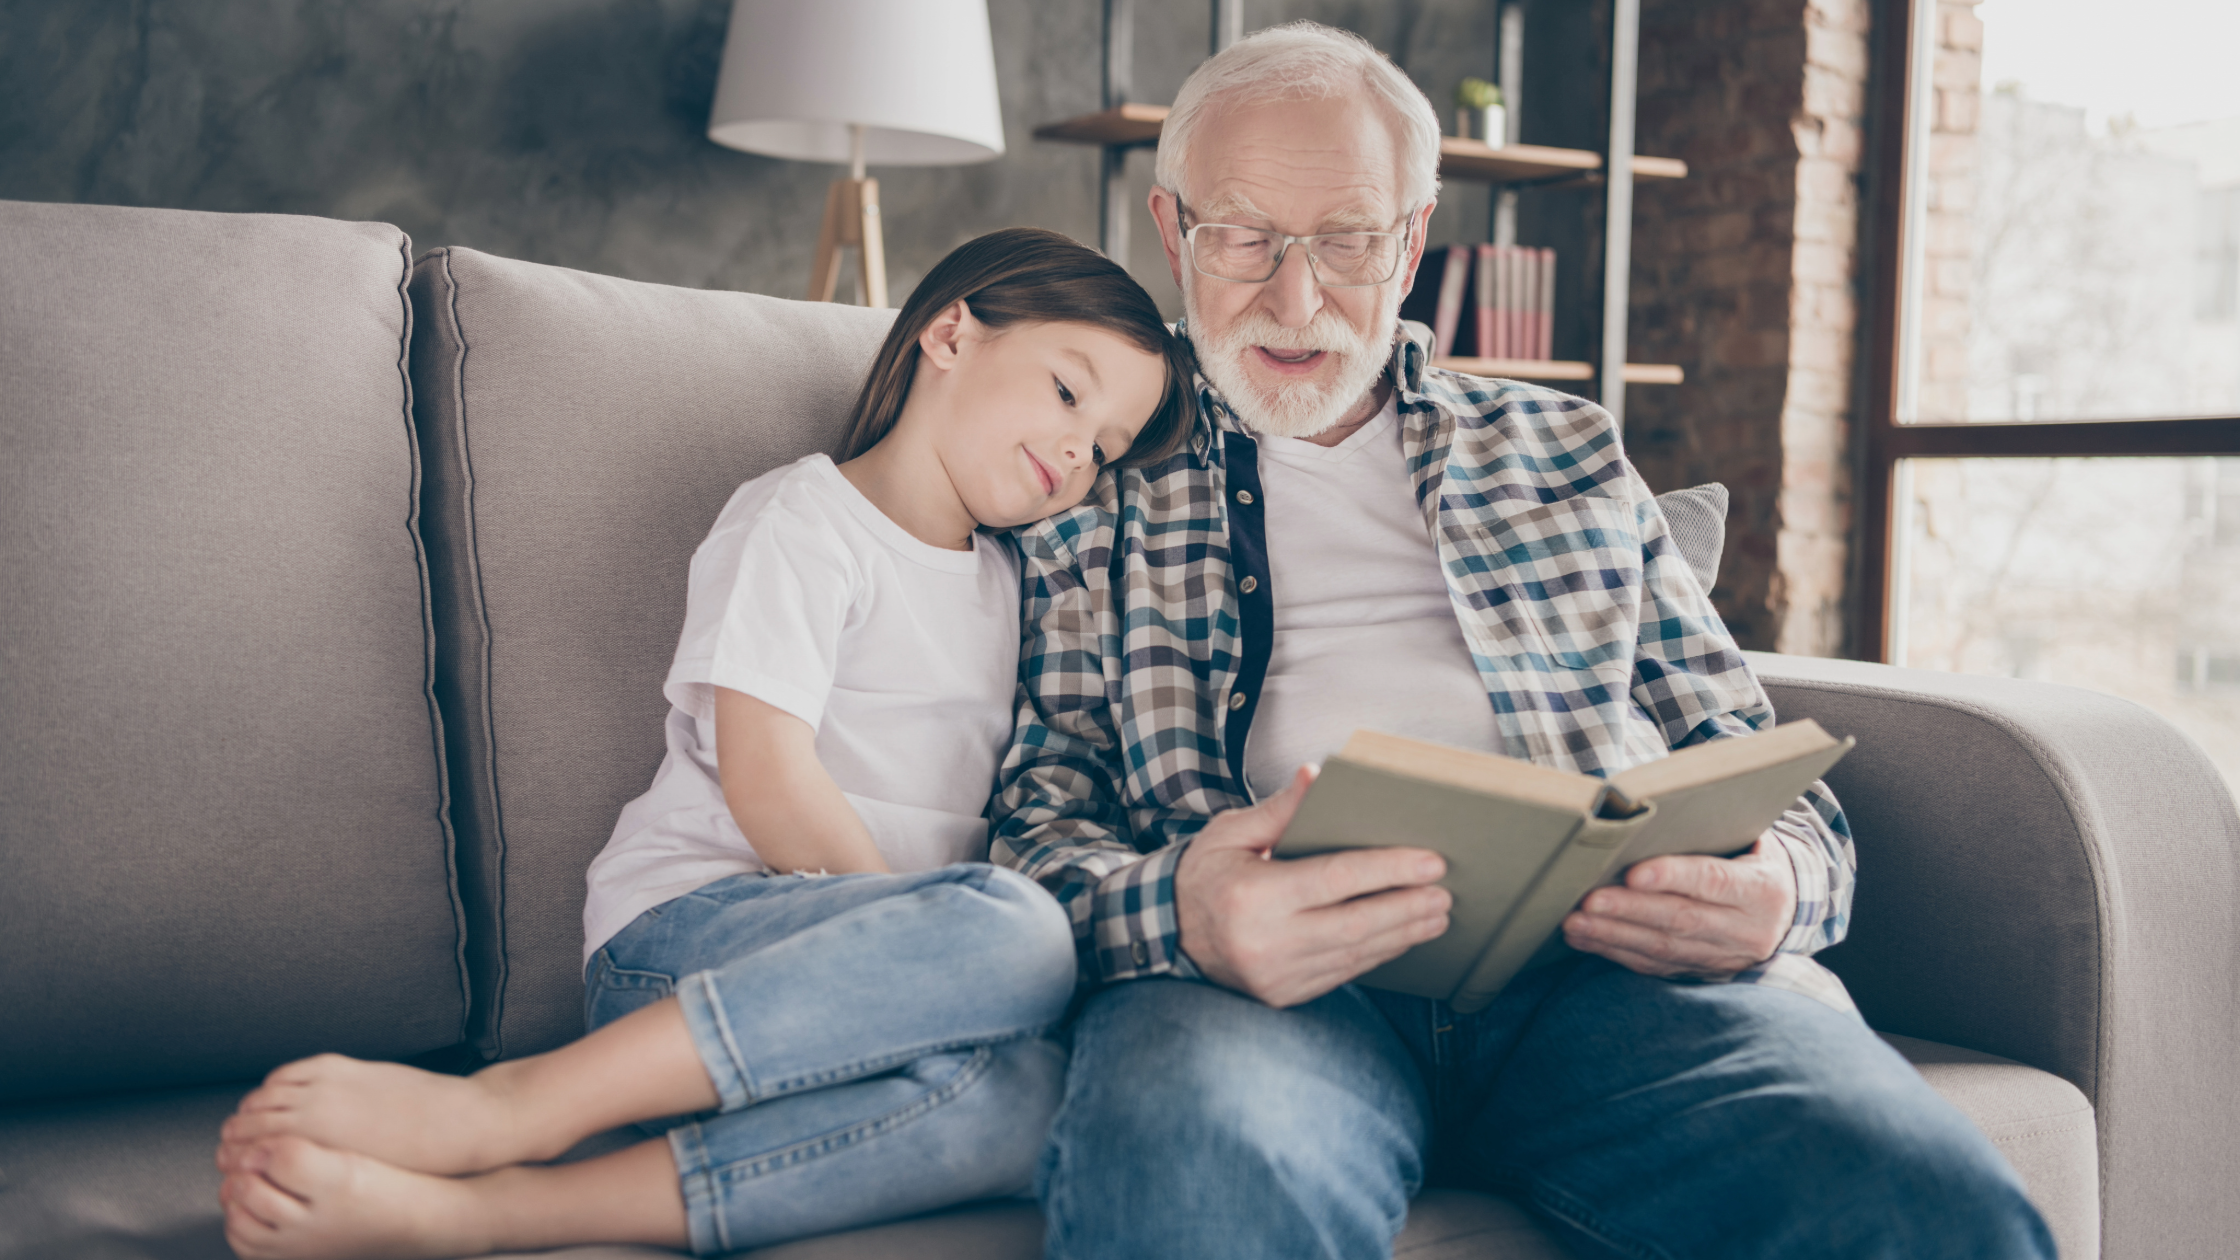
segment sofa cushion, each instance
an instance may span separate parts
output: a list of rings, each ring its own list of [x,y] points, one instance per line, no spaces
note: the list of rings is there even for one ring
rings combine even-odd
[[[1656,496],[1657,502],[1667,521],[1675,546],[1694,571],[1702,588],[1707,592],[1715,585],[1722,555],[1725,525],[1729,506],[1729,494],[1724,484],[1713,482]]]
[[[210,1160],[218,1125],[250,1085],[102,1100],[36,1104],[0,1112],[0,1255],[14,1260],[220,1260],[228,1255],[215,1198],[219,1177]],[[2069,1260],[2088,1260],[2098,1254],[2091,1112],[2073,1087],[2041,1071],[1952,1047],[1892,1036],[1889,1040],[2013,1158]],[[924,1218],[768,1247],[750,1254],[758,1260],[1033,1260],[1041,1254],[1040,1220],[1031,1204],[978,1203]],[[1465,1191],[1433,1188],[1416,1199],[1394,1253],[1397,1260],[1559,1260],[1568,1254],[1534,1218],[1507,1198]],[[677,1253],[637,1246],[590,1246],[537,1254],[556,1260],[664,1260]],[[586,1143],[585,1150],[608,1150],[619,1142]]]
[[[467,1005],[431,676],[425,573],[414,528],[418,473],[405,373],[407,239],[394,227],[289,216],[223,215],[91,206],[0,203],[0,732],[0,1097],[238,1078],[316,1050],[401,1057],[460,1041]]]
[[[546,1050],[582,1032],[580,967],[585,868],[608,839],[622,805],[648,788],[662,755],[663,682],[682,622],[690,557],[736,486],[781,463],[831,446],[893,312],[640,283],[444,248],[418,260],[410,289],[418,315],[412,363],[429,479],[426,516],[440,635],[439,692],[449,732],[477,1001],[476,1039],[490,1057]]]
[[[2228,1173],[2240,1120],[2240,1049],[2233,1017],[2240,1004],[2240,822],[2229,787],[2202,751],[2167,721],[2131,701],[2084,689],[2023,680],[1915,671],[1857,662],[1746,653],[1783,719],[1809,718],[1860,743],[1827,777],[1855,831],[1861,875],[1847,940],[1822,954],[1875,1027],[1984,1050],[2054,1073],[2079,1087],[2097,1114],[2103,1232],[2111,1256],[2224,1255],[2240,1232],[2240,1203]]]
[[[1972,1050],[1884,1033],[1884,1039],[1913,1063],[1935,1090],[1969,1116],[2016,1169],[2055,1237],[2059,1255],[2069,1260],[2094,1260],[2100,1252],[2100,1201],[2095,1116],[2090,1103],[2074,1085],[2035,1068]]]

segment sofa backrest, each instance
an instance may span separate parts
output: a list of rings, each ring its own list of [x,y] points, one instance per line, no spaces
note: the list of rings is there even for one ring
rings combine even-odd
[[[459,1042],[468,1009],[431,663],[425,575],[416,532],[418,469],[405,371],[407,239],[395,227],[297,218],[0,202],[0,807],[0,1097],[242,1078],[316,1050],[404,1057]]]
[[[663,754],[664,680],[682,621],[690,556],[736,486],[786,461],[830,447],[894,312],[652,285],[451,249],[432,250],[415,264],[410,293],[418,316],[411,362],[428,477],[424,531],[429,542],[440,636],[439,693],[448,731],[476,1002],[475,1041],[488,1057],[531,1054],[582,1032],[580,961],[585,868],[608,839],[622,805],[647,789]]]

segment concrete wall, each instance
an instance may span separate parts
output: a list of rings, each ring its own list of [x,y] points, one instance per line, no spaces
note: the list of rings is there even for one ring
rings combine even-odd
[[[0,5],[0,198],[312,214],[397,223],[422,247],[444,244],[663,283],[801,296],[831,168],[766,159],[714,146],[703,134],[730,4],[723,0],[12,0]],[[1694,179],[1638,186],[1633,358],[1686,367],[1689,385],[1631,390],[1629,448],[1657,489],[1722,479],[1737,493],[1718,605],[1745,646],[1839,651],[1849,510],[1846,477],[1857,158],[1868,0],[1644,0],[1640,150],[1689,159]],[[1093,242],[1098,235],[1094,150],[1032,141],[1033,126],[1099,106],[1100,0],[989,0],[1008,150],[998,161],[960,168],[879,168],[895,300],[953,245],[1001,225],[1038,224]],[[1247,30],[1304,16],[1361,32],[1401,63],[1447,116],[1458,79],[1495,76],[1494,0],[1244,0]],[[1526,0],[1525,141],[1597,149],[1606,130],[1609,0]],[[1559,251],[1556,358],[1598,357],[1600,193],[1592,189],[1525,193],[1518,239]],[[1138,0],[1135,99],[1164,102],[1207,51],[1206,0]],[[1137,212],[1131,268],[1171,312],[1180,304],[1142,204],[1152,160],[1130,158]],[[1433,220],[1432,242],[1487,240],[1490,198],[1481,185],[1453,184]]]
[[[831,168],[767,159],[714,146],[704,134],[729,7],[727,0],[161,0],[11,0],[0,8],[0,198],[309,214],[397,223],[422,247],[444,244],[657,282],[801,296]],[[1097,0],[990,0],[1008,151],[1000,160],[964,168],[880,168],[892,282],[897,301],[946,250],[988,229],[1015,224],[1043,225],[1094,243],[1098,231],[1093,150],[1031,140],[1034,125],[1099,107],[1101,6]],[[1247,29],[1304,16],[1361,31],[1394,55],[1440,102],[1464,75],[1492,76],[1495,34],[1492,6],[1475,0],[1403,0],[1397,3],[1247,0]],[[1164,102],[1207,51],[1210,7],[1202,0],[1139,0],[1136,98]],[[1482,239],[1487,213],[1484,189],[1464,186],[1439,211],[1439,237]],[[1164,302],[1176,300],[1145,214],[1132,264]],[[1139,190],[1148,190],[1149,157],[1131,159]]]

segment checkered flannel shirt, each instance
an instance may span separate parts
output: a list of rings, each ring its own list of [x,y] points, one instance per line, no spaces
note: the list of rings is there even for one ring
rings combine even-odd
[[[1174,904],[1174,872],[1191,836],[1215,813],[1251,803],[1243,753],[1273,643],[1273,616],[1256,445],[1201,377],[1199,424],[1183,452],[1159,464],[1104,474],[1081,506],[1015,532],[1024,563],[1020,714],[991,805],[991,859],[1035,878],[1070,910],[1085,984],[1198,973],[1180,947]],[[1404,323],[1393,361],[1405,457],[1508,756],[1601,776],[1687,746],[1771,726],[1774,714],[1598,405],[1548,389],[1429,368],[1422,326]],[[1730,979],[1790,987],[1850,1010],[1841,982],[1807,956],[1845,935],[1856,859],[1838,802],[1817,782],[1768,832],[1793,863],[1798,891],[1795,918],[1774,958]]]

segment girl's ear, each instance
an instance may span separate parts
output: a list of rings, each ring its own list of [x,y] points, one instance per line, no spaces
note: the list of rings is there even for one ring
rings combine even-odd
[[[941,370],[947,370],[953,367],[966,342],[979,338],[984,330],[964,299],[959,299],[938,313],[919,336],[918,341],[924,361]]]

